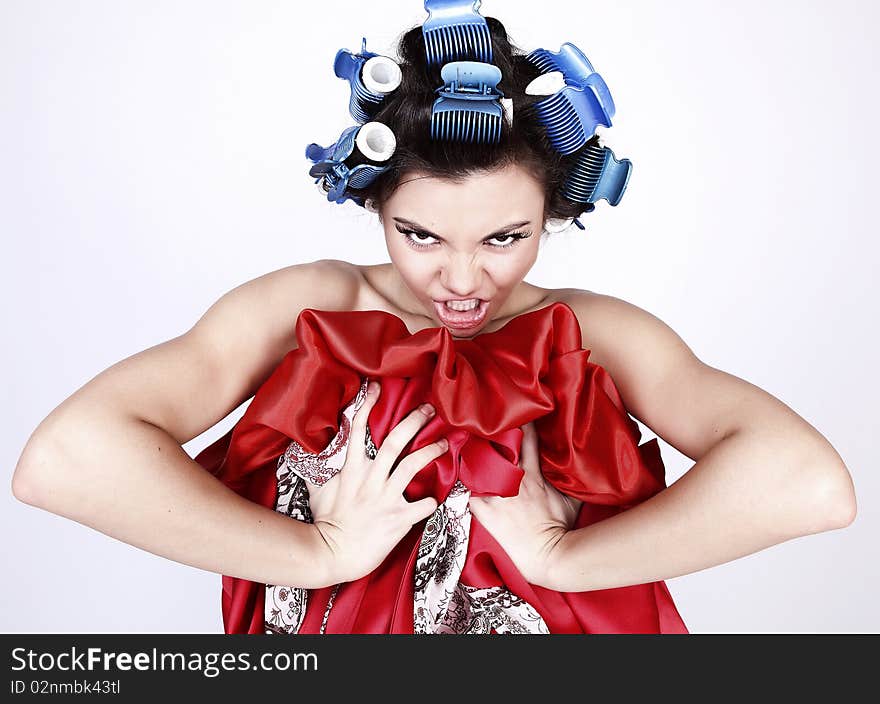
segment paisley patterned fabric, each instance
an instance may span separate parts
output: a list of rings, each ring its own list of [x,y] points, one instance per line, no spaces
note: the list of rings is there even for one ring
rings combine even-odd
[[[666,488],[665,472],[656,438],[641,445],[638,425],[628,414],[610,375],[583,350],[578,320],[569,305],[558,302],[514,318],[498,330],[458,340],[445,328],[429,328],[412,334],[398,317],[382,311],[301,311],[295,327],[299,347],[289,352],[260,388],[238,424],[194,459],[239,495],[301,521],[311,521],[307,482],[320,485],[342,470],[350,446],[351,420],[363,401],[368,380],[378,379],[383,389],[368,418],[364,452],[373,457],[389,432],[422,402],[431,402],[437,411],[400,453],[401,458],[444,436],[450,448],[415,474],[403,495],[411,502],[432,495],[439,505],[431,516],[415,525],[372,573],[352,582],[308,590],[292,585],[270,585],[223,575],[222,608],[226,633],[688,633],[664,581],[584,592],[560,592],[527,583],[500,545],[468,510],[469,496],[515,496],[523,473],[519,465],[523,424],[535,422],[542,474],[556,489],[583,502],[572,529],[579,529],[635,506]]]
[[[470,491],[459,481],[425,524],[418,550],[414,581],[414,632],[422,634],[435,633],[549,633],[547,626],[533,607],[503,587],[481,589],[459,582],[467,551],[471,515],[468,505]],[[364,402],[368,380],[364,378],[355,401],[345,407],[339,431],[321,453],[311,453],[294,440],[279,459],[277,472],[278,488],[275,510],[301,521],[312,522],[306,481],[321,486],[342,469],[350,443],[353,416]],[[299,632],[308,604],[308,589],[287,586],[266,585],[265,609],[266,633],[294,634]],[[377,451],[368,431],[364,451],[369,458],[375,458]],[[332,596],[325,610],[320,633],[324,633],[333,603]]]

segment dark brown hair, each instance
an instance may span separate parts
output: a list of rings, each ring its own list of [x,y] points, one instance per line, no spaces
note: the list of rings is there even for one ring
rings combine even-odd
[[[437,88],[442,86],[440,66],[428,66],[421,26],[414,27],[402,34],[397,50],[402,76],[402,84],[373,111],[369,119],[386,124],[395,134],[397,146],[388,170],[366,188],[350,191],[362,197],[377,211],[394,192],[406,175],[416,171],[455,182],[469,176],[515,164],[525,169],[544,185],[545,199],[544,220],[576,218],[588,210],[588,206],[568,200],[560,192],[571,165],[588,145],[598,145],[598,134],[576,153],[563,157],[551,145],[542,126],[529,108],[545,96],[526,95],[525,88],[542,72],[525,59],[526,54],[512,43],[502,23],[495,18],[486,17],[492,40],[493,63],[501,70],[502,78],[498,87],[505,97],[513,100],[514,113],[512,126],[503,119],[501,140],[497,145],[478,144],[455,141],[435,141],[430,138],[431,114]]]

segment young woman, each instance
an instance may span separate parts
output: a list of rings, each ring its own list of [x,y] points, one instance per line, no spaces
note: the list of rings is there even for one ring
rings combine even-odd
[[[594,205],[571,199],[570,178],[578,157],[599,145],[596,137],[565,156],[555,148],[533,106],[542,98],[525,90],[541,72],[511,45],[501,23],[486,17],[501,91],[514,102],[495,144],[429,138],[440,68],[430,62],[421,27],[405,33],[399,45],[401,84],[366,116],[394,132],[394,156],[372,182],[342,192],[379,215],[391,262],[369,267],[329,259],[287,267],[239,286],[221,297],[187,333],[111,366],[61,404],[34,432],[16,468],[13,489],[18,498],[170,559],[223,574],[223,614],[227,633],[688,632],[662,580],[714,566],[796,537],[847,526],[856,507],[850,475],[836,451],[818,431],[778,400],[750,383],[702,363],[673,330],[648,312],[614,297],[579,289],[547,289],[525,282],[551,221],[575,219]],[[697,464],[667,490],[657,440],[643,444],[633,415]],[[232,430],[192,460],[181,447],[253,396],[250,407]]]

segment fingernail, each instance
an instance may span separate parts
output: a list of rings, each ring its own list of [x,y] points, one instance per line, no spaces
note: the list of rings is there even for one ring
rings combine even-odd
[[[371,381],[368,386],[368,390],[367,388],[368,393],[373,394],[377,392],[379,388],[379,384],[375,381]]]
[[[426,415],[426,416],[430,417],[434,415],[435,411],[434,407],[429,403],[424,403],[419,407],[420,411]]]
[[[440,446],[444,451],[448,449],[448,442],[446,438],[441,438],[441,439],[437,441],[438,446]]]

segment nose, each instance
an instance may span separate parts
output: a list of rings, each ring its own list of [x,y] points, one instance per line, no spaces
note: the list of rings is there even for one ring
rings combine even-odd
[[[462,255],[452,255],[442,269],[440,279],[445,289],[451,293],[454,297],[464,299],[477,297],[473,295],[481,289],[483,272],[482,265],[476,257]]]

